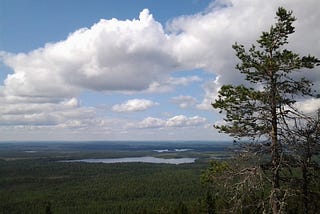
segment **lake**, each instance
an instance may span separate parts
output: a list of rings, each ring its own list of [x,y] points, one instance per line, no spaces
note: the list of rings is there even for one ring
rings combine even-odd
[[[147,156],[143,157],[134,157],[120,158],[116,158],[96,159],[86,159],[74,160],[60,161],[63,162],[76,162],[95,163],[130,163],[134,162],[151,163],[155,163],[162,164],[160,163],[169,164],[176,164],[174,165],[189,163],[194,163],[196,159],[197,158],[171,158],[173,159],[158,158]]]

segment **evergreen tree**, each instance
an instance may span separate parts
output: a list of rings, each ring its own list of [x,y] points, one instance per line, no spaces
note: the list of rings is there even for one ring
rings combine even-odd
[[[303,56],[286,49],[289,35],[294,33],[294,28],[293,23],[296,19],[292,14],[292,12],[280,7],[276,14],[276,24],[272,26],[268,32],[264,32],[257,41],[258,47],[254,45],[246,52],[244,46],[236,43],[233,47],[236,52],[236,56],[242,61],[235,67],[246,77],[249,87],[243,86],[224,85],[220,90],[218,97],[212,105],[226,114],[224,125],[216,126],[220,131],[240,139],[243,138],[257,142],[249,145],[248,150],[253,149],[255,154],[266,152],[270,153],[271,176],[270,207],[273,213],[279,213],[282,208],[281,203],[282,198],[280,178],[280,172],[282,168],[283,146],[282,136],[283,132],[282,127],[286,125],[287,119],[297,114],[294,104],[298,96],[313,96],[313,91],[311,90],[312,82],[304,78],[297,79],[292,76],[293,72],[298,72],[307,69],[311,69],[320,64],[319,60],[312,56]]]

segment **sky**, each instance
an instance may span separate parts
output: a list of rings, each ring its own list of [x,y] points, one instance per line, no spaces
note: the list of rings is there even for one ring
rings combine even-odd
[[[231,46],[237,41],[247,47],[256,42],[262,31],[268,31],[274,20],[276,10],[280,6],[293,11],[297,20],[294,24],[297,32],[289,38],[288,48],[302,55],[310,54],[320,57],[320,0],[272,0],[268,1],[254,0],[134,0],[94,0],[90,1],[38,0],[0,0],[0,141],[75,141],[98,140],[207,140],[211,141],[232,140],[227,136],[216,131],[212,125],[220,123],[224,117],[211,107],[220,87],[225,84],[245,84],[244,77],[234,68],[238,61]],[[320,106],[320,99],[299,100],[297,107],[310,112]],[[320,74],[318,69],[296,73],[312,80],[316,89],[320,87]]]

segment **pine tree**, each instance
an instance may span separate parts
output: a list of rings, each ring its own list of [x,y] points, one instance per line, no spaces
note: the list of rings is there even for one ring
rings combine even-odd
[[[225,119],[225,125],[215,126],[221,131],[239,139],[251,140],[257,142],[249,145],[256,153],[260,153],[257,149],[270,153],[271,177],[270,207],[273,213],[279,213],[281,209],[281,192],[280,173],[283,153],[282,126],[285,126],[288,118],[297,113],[294,104],[298,96],[313,96],[312,82],[304,78],[297,79],[292,76],[293,72],[298,72],[307,69],[311,69],[319,65],[319,60],[312,56],[303,56],[286,49],[288,42],[288,36],[294,33],[294,28],[293,23],[296,19],[292,14],[292,12],[280,7],[276,14],[276,24],[272,26],[268,32],[263,32],[257,42],[260,46],[253,45],[247,52],[244,46],[236,43],[233,47],[236,52],[236,56],[242,61],[235,67],[246,77],[249,87],[243,86],[223,85],[219,92],[218,97],[212,105],[215,108],[226,114]]]

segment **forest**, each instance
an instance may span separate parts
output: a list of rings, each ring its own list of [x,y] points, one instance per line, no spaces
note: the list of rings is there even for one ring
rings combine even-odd
[[[242,169],[254,163],[238,160],[237,151],[240,147],[231,143],[203,142],[195,142],[191,144],[174,144],[158,146],[145,145],[141,146],[104,143],[59,143],[53,142],[29,143],[0,143],[0,213],[115,213],[230,213],[234,208],[234,200],[241,198],[242,208],[236,211],[240,213],[261,213],[261,208],[257,202],[262,198],[266,197],[270,188],[269,184],[253,189],[254,185],[238,189],[242,176],[235,177],[232,169],[237,168]],[[61,162],[61,160],[72,160],[86,158],[104,158],[139,157],[147,155],[164,158],[197,157],[196,163],[174,165],[170,164],[136,163],[119,163],[109,164],[101,163]],[[290,213],[302,213],[303,206],[302,193],[288,196],[286,210]],[[320,206],[319,200],[313,200],[309,214],[314,210],[318,210]],[[319,182],[314,182],[310,191],[314,193],[320,192]],[[302,177],[298,166],[288,176],[293,174],[297,180]],[[181,152],[176,152],[174,148],[187,148],[191,149]],[[168,152],[157,152],[159,149],[168,149]],[[313,172],[315,176],[319,176],[319,169]],[[316,161],[320,161],[319,155]],[[250,182],[256,181],[250,178]],[[287,171],[281,175],[286,175]],[[296,183],[297,187],[301,184]]]
[[[92,143],[68,143],[64,144],[58,143],[16,143],[0,144],[0,213],[104,213],[206,213],[206,190],[200,179],[200,175],[208,165],[208,160],[213,157],[224,158],[230,154],[230,144],[225,145],[192,145],[183,145],[187,148],[193,149],[185,152],[174,152],[174,148],[181,148],[176,145],[164,145],[159,148],[168,148],[173,152],[159,153],[152,150],[159,147],[148,146],[124,146],[105,143]],[[109,158],[151,155],[157,157],[171,158],[176,157],[198,157],[197,162],[190,164],[171,165],[167,164],[137,163],[118,163],[114,164],[94,163],[66,163],[57,161],[86,158]]]

